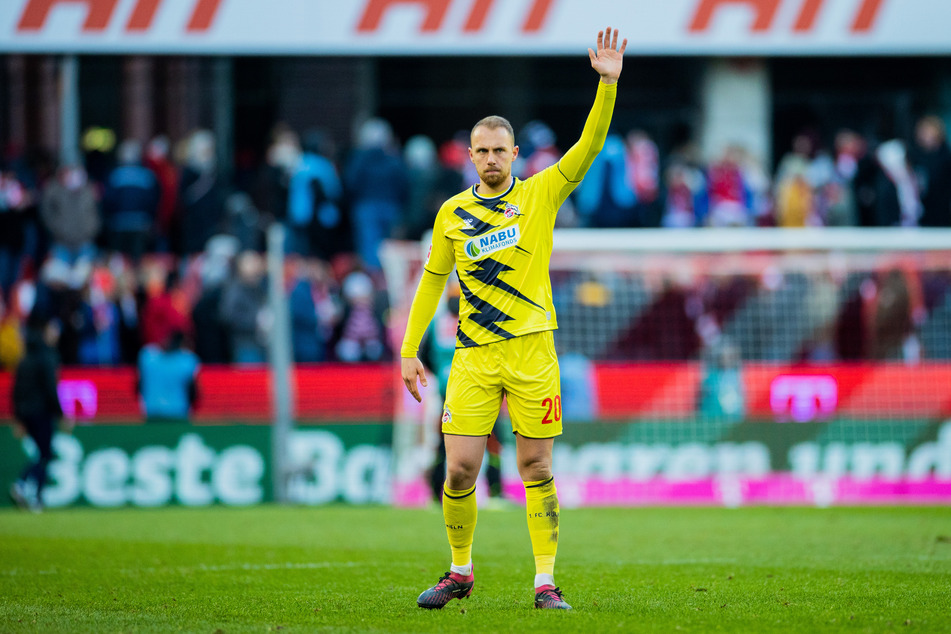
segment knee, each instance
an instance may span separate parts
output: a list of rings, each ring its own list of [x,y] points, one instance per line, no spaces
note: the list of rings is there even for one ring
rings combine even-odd
[[[546,480],[552,477],[551,461],[547,457],[541,456],[531,456],[520,459],[518,466],[520,476],[523,481],[530,482],[534,482]]]
[[[450,489],[455,490],[465,490],[470,488],[475,484],[481,465],[470,461],[460,461],[450,462],[447,466],[446,486]]]

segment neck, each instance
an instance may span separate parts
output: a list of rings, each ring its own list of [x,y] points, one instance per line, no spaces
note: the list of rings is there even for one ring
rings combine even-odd
[[[497,187],[493,187],[480,180],[480,182],[476,189],[476,193],[485,197],[492,197],[507,191],[512,184],[514,178],[510,175],[506,180]]]

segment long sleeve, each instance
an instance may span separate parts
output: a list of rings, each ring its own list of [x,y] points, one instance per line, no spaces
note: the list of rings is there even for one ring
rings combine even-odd
[[[565,154],[558,163],[558,168],[568,181],[577,183],[582,180],[586,172],[603,146],[609,130],[617,93],[617,83],[609,84],[599,82],[597,92],[594,103],[586,121],[580,139]]]
[[[401,350],[401,358],[411,358],[416,356],[422,338],[435,313],[449,274],[439,275],[424,269],[412,303]]]

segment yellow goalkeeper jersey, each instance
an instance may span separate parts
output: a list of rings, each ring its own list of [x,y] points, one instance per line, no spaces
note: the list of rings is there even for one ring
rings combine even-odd
[[[515,178],[506,193],[490,198],[477,195],[475,186],[449,199],[442,205],[434,223],[432,244],[410,313],[401,353],[404,358],[416,355],[422,334],[431,319],[448,276],[455,265],[460,282],[461,294],[457,347],[479,346],[523,335],[557,328],[549,271],[553,242],[553,228],[558,209],[581,180],[602,146],[610,124],[616,93],[616,84],[599,83],[598,92],[579,141],[568,150],[559,162],[525,180]]]
[[[435,221],[432,245],[425,269],[437,275],[447,275],[456,266],[461,290],[460,319],[457,335],[457,348],[482,345],[525,334],[557,328],[548,266],[552,251],[553,229],[557,211],[577,182],[570,182],[555,165],[525,180],[515,179],[508,191],[494,198],[485,198],[477,194],[474,187],[449,199],[441,208]]]

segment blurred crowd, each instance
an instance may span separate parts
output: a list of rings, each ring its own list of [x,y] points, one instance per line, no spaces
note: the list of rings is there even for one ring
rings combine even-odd
[[[388,238],[419,240],[431,226],[441,202],[479,179],[467,155],[468,135],[464,131],[439,144],[420,134],[400,144],[386,120],[370,119],[359,128],[351,149],[340,153],[330,135],[319,129],[300,132],[282,124],[275,128],[261,162],[238,160],[234,174],[225,179],[216,165],[216,139],[208,130],[198,130],[175,142],[160,136],[143,143],[129,138],[117,144],[111,131],[92,128],[84,137],[83,162],[61,166],[34,153],[8,149],[0,167],[0,363],[11,369],[23,355],[22,325],[35,310],[60,323],[59,354],[65,365],[136,364],[145,346],[187,345],[203,364],[264,362],[271,317],[267,309],[264,253],[267,227],[278,221],[287,227],[285,282],[290,304],[295,362],[357,362],[387,360],[392,354],[385,330],[387,303],[379,246]],[[951,226],[951,157],[942,120],[927,116],[918,123],[913,139],[875,143],[847,129],[827,140],[810,133],[797,134],[773,175],[740,146],[728,148],[707,164],[691,144],[662,155],[656,142],[643,130],[611,135],[582,184],[561,210],[557,224],[564,227],[909,226]],[[523,179],[556,162],[562,153],[553,130],[536,120],[517,132],[521,153],[512,171]]]
[[[913,141],[894,139],[876,143],[851,130],[841,130],[829,141],[810,131],[796,135],[771,176],[759,160],[741,146],[726,147],[720,155],[705,165],[692,143],[675,149],[661,162],[657,146],[644,132],[632,131],[626,137],[610,134],[603,151],[575,195],[578,225],[596,227],[816,227],[831,226],[890,227],[904,226],[951,227],[951,156],[942,119],[928,115],[918,122]]]

